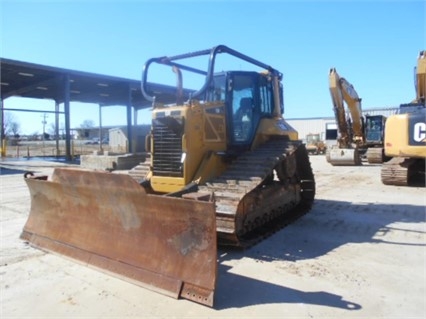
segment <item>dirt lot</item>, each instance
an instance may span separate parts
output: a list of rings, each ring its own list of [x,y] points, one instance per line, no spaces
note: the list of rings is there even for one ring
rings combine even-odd
[[[175,300],[123,281],[58,256],[42,252],[25,244],[19,237],[29,211],[29,194],[23,181],[22,170],[29,169],[50,173],[53,167],[43,162],[1,162],[1,224],[0,301],[2,318],[204,318],[426,318],[426,257],[425,188],[384,186],[380,181],[380,165],[365,165],[361,167],[333,167],[326,163],[324,156],[312,156],[311,160],[315,173],[317,185],[316,202],[311,212],[254,247],[243,252],[219,250],[219,272],[214,309],[183,300]]]

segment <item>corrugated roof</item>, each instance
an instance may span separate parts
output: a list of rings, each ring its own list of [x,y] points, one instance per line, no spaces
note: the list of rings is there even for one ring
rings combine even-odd
[[[111,105],[129,105],[130,100],[130,105],[137,109],[149,107],[152,104],[142,96],[140,88],[140,81],[136,80],[79,71],[60,68],[25,62],[2,58],[0,58],[1,83],[0,98],[4,100],[12,96],[16,96],[39,99],[52,99],[59,103],[63,103],[65,99],[67,79],[69,82],[69,87],[70,101],[93,103],[106,106]],[[155,95],[165,101],[174,102],[176,93],[176,88],[159,84],[151,83],[148,88],[157,94]]]

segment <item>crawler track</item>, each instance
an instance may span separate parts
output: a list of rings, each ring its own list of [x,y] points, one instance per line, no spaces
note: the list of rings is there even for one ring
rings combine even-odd
[[[390,161],[383,163],[381,173],[381,179],[383,184],[389,185],[406,186],[411,185],[415,185],[419,184],[424,186],[425,178],[425,160],[417,158],[393,157]]]
[[[381,147],[371,147],[367,149],[366,155],[368,163],[373,164],[379,164],[383,163],[384,159],[383,161],[384,154],[383,156],[383,148]]]
[[[216,218],[219,244],[243,247],[248,247],[263,239],[307,212],[311,208],[315,194],[315,182],[305,146],[297,142],[290,142],[282,140],[272,140],[253,151],[243,154],[234,161],[225,173],[211,181],[199,187],[200,192],[214,192],[216,201]],[[277,175],[285,177],[280,182]]]
[[[246,152],[233,161],[224,174],[198,187],[198,192],[207,193],[214,193],[216,204],[216,221],[219,244],[225,246],[248,247],[253,245],[282,228],[309,211],[312,205],[315,194],[315,182],[307,151],[304,145],[299,142],[292,142],[281,139],[276,139],[268,142],[253,151]],[[149,166],[148,160],[129,172],[132,177],[139,180],[143,177],[139,172],[145,172]]]

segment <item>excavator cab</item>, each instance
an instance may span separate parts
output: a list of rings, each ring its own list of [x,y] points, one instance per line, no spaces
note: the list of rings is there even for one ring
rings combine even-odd
[[[384,136],[384,131],[385,127],[386,117],[382,115],[366,115],[365,128],[366,143],[369,144],[383,144]]]
[[[384,134],[385,126],[387,118],[382,115],[366,115],[364,128],[365,134],[365,143],[363,146],[366,151],[365,155],[369,164],[380,164],[389,159],[385,156],[383,144],[384,144]]]

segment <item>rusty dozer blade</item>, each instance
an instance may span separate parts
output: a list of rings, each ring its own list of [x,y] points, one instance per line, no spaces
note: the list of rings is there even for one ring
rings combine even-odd
[[[56,168],[50,180],[34,177],[25,179],[31,195],[31,211],[20,237],[41,249],[65,255],[134,283],[176,298],[184,298],[213,307],[213,302],[217,271],[217,250],[215,212],[214,202],[168,197],[149,194],[129,175]]]

